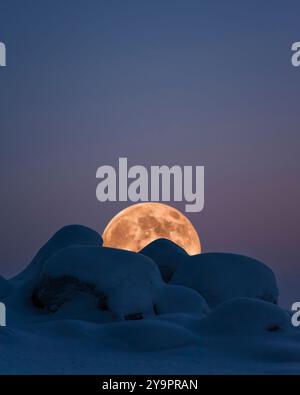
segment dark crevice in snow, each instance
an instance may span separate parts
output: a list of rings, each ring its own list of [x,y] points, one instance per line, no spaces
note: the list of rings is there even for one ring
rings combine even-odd
[[[281,328],[277,325],[273,325],[268,327],[265,329],[269,332],[277,332],[281,330]]]
[[[132,313],[134,314],[129,314],[124,317],[126,321],[127,320],[139,320],[143,319],[143,314],[141,313]]]
[[[35,307],[46,310],[50,312],[56,312],[62,305],[71,300],[74,296],[80,292],[92,295],[98,299],[98,308],[104,311],[108,311],[107,298],[105,294],[101,291],[97,290],[96,286],[93,284],[81,281],[77,278],[69,275],[64,275],[64,276],[53,278],[49,276],[44,276],[38,287],[33,290],[32,297],[32,302]]]
[[[40,309],[44,309],[45,306],[44,305],[40,299],[38,295],[38,290],[36,287],[33,291],[31,298],[32,302],[32,304],[36,307]]]

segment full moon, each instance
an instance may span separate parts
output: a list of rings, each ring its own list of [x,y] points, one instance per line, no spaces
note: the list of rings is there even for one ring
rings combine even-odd
[[[102,236],[104,246],[133,251],[137,252],[153,241],[159,238],[165,238],[170,240],[180,246],[190,255],[200,254],[201,250],[201,244],[197,233],[191,222],[178,210],[166,204],[149,202],[145,203],[139,203],[131,206],[119,212],[107,225]]]

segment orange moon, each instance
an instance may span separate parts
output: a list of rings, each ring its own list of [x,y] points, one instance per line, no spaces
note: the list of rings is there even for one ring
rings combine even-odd
[[[188,254],[193,255],[201,253],[201,244],[197,233],[191,222],[178,210],[166,204],[148,202],[135,204],[119,212],[107,225],[102,236],[104,246],[133,251],[137,252],[153,241],[159,238],[166,238],[177,244],[185,250]]]

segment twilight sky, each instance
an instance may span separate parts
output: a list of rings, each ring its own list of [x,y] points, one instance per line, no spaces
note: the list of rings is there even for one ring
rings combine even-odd
[[[7,68],[0,68],[1,193],[0,250],[0,274],[10,277],[25,267],[42,244],[61,226],[71,223],[81,223],[102,232],[106,224],[127,203],[101,203],[96,200],[96,168],[104,164],[117,166],[118,157],[128,157],[129,165],[205,165],[205,211],[187,215],[198,230],[204,251],[224,251],[240,253],[258,258],[273,268],[277,276],[281,293],[281,303],[287,306],[300,299],[300,290],[297,282],[300,276],[300,245],[299,122],[300,69],[291,66],[291,43],[300,40],[299,19],[300,1],[283,1],[125,0],[54,1],[46,0],[0,0],[0,38],[7,46]],[[174,205],[183,211],[184,203]]]

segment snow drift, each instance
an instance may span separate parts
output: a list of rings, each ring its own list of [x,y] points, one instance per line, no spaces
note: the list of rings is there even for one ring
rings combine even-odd
[[[74,245],[85,245],[102,246],[103,242],[102,237],[98,233],[91,229],[87,227],[80,225],[69,225],[62,228],[58,231],[42,246],[26,269],[13,279],[16,281],[23,281],[27,278],[32,280],[32,277],[40,272],[43,264],[48,259],[60,250],[69,246]]]
[[[149,257],[157,264],[164,280],[167,282],[171,279],[172,276],[179,264],[183,262],[189,256],[181,247],[169,240],[162,238],[155,240],[141,250],[140,253]]]
[[[4,299],[9,293],[11,291],[12,287],[11,283],[8,280],[4,279],[0,274],[0,300]]]
[[[188,257],[177,269],[171,279],[171,283],[185,286],[197,290],[205,299],[210,307],[214,307],[222,302],[232,298],[241,297],[247,297],[264,300],[273,303],[277,303],[279,294],[275,276],[271,269],[262,263],[254,259],[244,256],[236,254],[220,253],[205,253]]]
[[[44,245],[25,271],[9,281],[0,276],[0,296],[7,309],[7,327],[0,327],[0,374],[174,374],[249,373],[300,374],[300,333],[290,324],[290,318],[284,310],[277,305],[278,291],[275,276],[271,270],[259,261],[239,255],[211,253],[191,257],[174,244],[166,241],[157,241],[138,253],[103,247],[100,235],[88,228],[73,224],[60,230]]]
[[[271,303],[259,300],[248,298],[235,298],[222,303],[212,310],[211,314],[203,319],[201,323],[202,328],[207,327],[210,333],[215,332],[229,333],[231,334],[238,333],[243,334],[248,333],[254,333],[258,334],[269,332],[282,332],[287,330],[291,327],[290,318],[286,312],[280,307]]]
[[[202,317],[208,314],[210,310],[204,298],[200,294],[193,290],[189,288],[181,286],[171,285],[166,285],[163,290],[156,302],[156,310],[158,314],[181,313],[193,314],[198,317]]]
[[[153,314],[153,308],[156,296],[163,285],[159,271],[155,263],[145,256],[131,252],[103,247],[85,246],[73,246],[60,251],[45,262],[39,282],[38,287],[35,291],[36,298],[51,311],[55,311],[77,292],[89,293],[97,298],[99,308],[113,312],[119,318],[135,315],[145,316]]]

